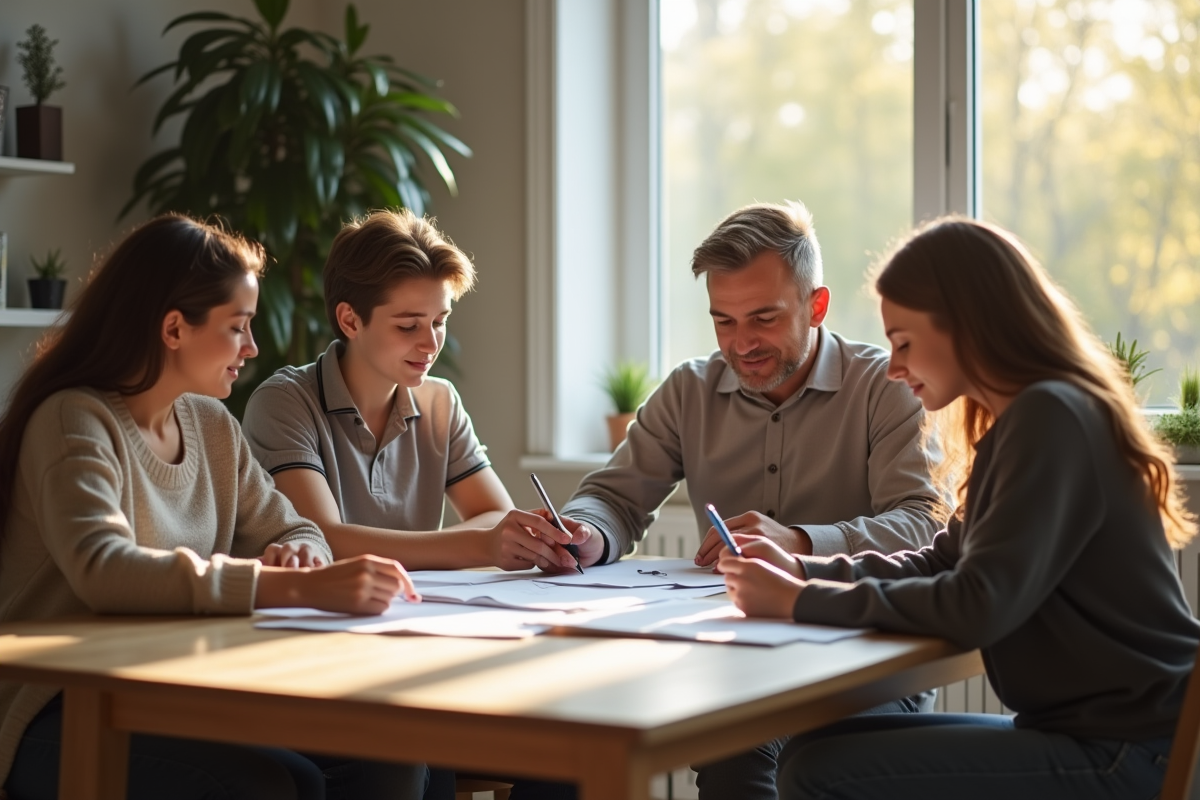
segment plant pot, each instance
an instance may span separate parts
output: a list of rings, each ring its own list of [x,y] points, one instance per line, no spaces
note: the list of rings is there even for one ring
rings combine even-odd
[[[67,281],[63,279],[53,279],[31,278],[28,281],[31,308],[44,309],[62,309]]]
[[[61,161],[63,153],[62,142],[62,108],[43,105],[17,107],[17,157]]]
[[[606,421],[608,426],[610,445],[610,450],[615,451],[625,439],[627,430],[629,426],[636,417],[635,412],[631,412],[607,416]]]
[[[1174,447],[1177,464],[1200,465],[1200,445],[1186,445],[1176,444]]]

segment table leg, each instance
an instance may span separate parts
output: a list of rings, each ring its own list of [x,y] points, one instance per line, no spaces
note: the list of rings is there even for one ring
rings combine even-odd
[[[59,800],[108,800],[125,797],[126,790],[129,749],[129,733],[111,728],[111,695],[97,690],[78,688],[65,688],[59,792]]]
[[[634,754],[623,748],[611,747],[588,749],[588,762],[579,781],[579,800],[649,800],[650,775],[643,761]]]

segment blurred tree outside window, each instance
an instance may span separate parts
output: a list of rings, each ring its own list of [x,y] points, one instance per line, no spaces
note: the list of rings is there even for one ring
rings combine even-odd
[[[832,299],[828,327],[852,339],[884,342],[876,301],[864,290],[866,270],[912,224],[913,98],[913,5],[911,0],[660,0],[664,256],[663,271],[666,361],[669,365],[716,349],[704,284],[690,273],[690,253],[725,215],[746,203],[801,200],[813,213]]]
[[[980,4],[980,112],[982,119],[982,217],[1016,231],[1078,304],[1101,338],[1112,342],[1118,331],[1151,350],[1147,366],[1163,370],[1148,380],[1147,401],[1157,404],[1175,401],[1181,368],[1200,364],[1200,43],[1200,0],[989,0]]]

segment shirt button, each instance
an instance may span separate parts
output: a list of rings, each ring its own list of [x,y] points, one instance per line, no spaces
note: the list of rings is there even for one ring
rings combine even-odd
[[[778,422],[780,419],[780,414],[778,413],[774,413],[770,419],[774,422]]]
[[[768,471],[773,474],[777,472],[778,468],[776,464],[772,464],[768,466]]]
[[[773,518],[775,517],[775,512],[773,509],[769,509],[766,513],[768,517]]]
[[[357,417],[354,419],[354,423],[359,426],[363,425],[363,420]]]

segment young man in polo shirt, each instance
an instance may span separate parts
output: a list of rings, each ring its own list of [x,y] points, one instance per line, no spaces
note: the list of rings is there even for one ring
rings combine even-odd
[[[282,368],[258,387],[248,403],[242,426],[255,456],[300,513],[319,524],[336,558],[369,553],[396,559],[409,569],[447,569],[494,565],[506,569],[574,567],[575,559],[558,543],[571,540],[536,514],[518,510],[492,468],[452,383],[427,375],[443,345],[452,302],[474,286],[475,270],[469,259],[426,220],[407,212],[378,212],[346,226],[334,240],[324,271],[325,306],[337,339],[312,365]],[[448,500],[463,522],[442,528],[444,500]]]

